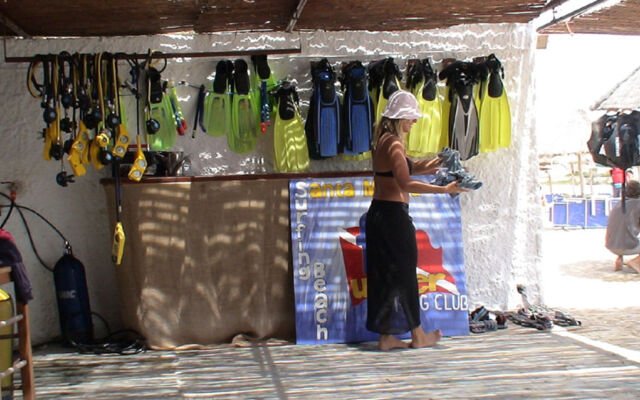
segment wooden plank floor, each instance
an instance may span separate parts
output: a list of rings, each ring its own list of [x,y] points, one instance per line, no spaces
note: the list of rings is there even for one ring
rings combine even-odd
[[[37,399],[180,399],[187,398],[272,399],[370,399],[374,398],[521,399],[635,399],[640,398],[640,363],[560,335],[511,325],[505,330],[466,337],[446,338],[435,348],[396,351],[385,353],[377,351],[374,343],[306,346],[297,345],[236,347],[225,346],[183,351],[152,351],[130,356],[106,355],[84,355],[53,347],[36,350],[35,357]],[[580,328],[571,331],[579,336]]]

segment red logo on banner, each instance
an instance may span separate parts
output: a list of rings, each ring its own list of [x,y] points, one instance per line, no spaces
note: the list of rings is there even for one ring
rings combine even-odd
[[[442,266],[442,248],[435,249],[431,244],[430,239],[426,232],[422,230],[416,230],[416,236],[418,252],[417,273],[419,294],[423,294],[429,292],[441,292],[455,294],[459,294],[454,277]]]
[[[347,278],[352,305],[357,306],[367,298],[367,282],[366,275],[364,271],[364,260],[362,247],[357,244],[357,238],[360,234],[360,227],[352,227],[342,231],[340,235],[340,241]]]
[[[431,244],[429,237],[425,231],[417,229],[416,234],[418,256],[417,275],[419,294],[424,294],[430,292],[439,292],[459,294],[455,279],[442,265],[442,248],[435,249]],[[347,278],[352,305],[357,306],[367,298],[367,280],[364,268],[363,248],[357,242],[360,231],[360,227],[354,227],[343,230],[340,234],[340,242]]]

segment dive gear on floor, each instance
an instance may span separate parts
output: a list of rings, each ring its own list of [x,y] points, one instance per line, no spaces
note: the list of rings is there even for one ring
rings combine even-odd
[[[54,268],[54,278],[59,315],[61,332],[65,340],[70,343],[90,343],[93,338],[93,326],[89,301],[84,265],[76,258],[72,254],[70,248],[57,262]]]
[[[567,313],[557,310],[551,309],[543,305],[532,305],[528,300],[525,286],[521,285],[517,285],[516,289],[521,295],[523,302],[523,307],[514,312],[505,313],[509,320],[519,325],[527,327],[532,327],[541,330],[546,330],[551,329],[553,325],[564,326],[582,326],[581,321],[575,319]]]

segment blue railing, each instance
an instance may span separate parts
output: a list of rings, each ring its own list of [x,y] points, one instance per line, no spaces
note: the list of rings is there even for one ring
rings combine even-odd
[[[599,198],[592,198],[566,197],[562,195],[555,194],[544,196],[547,204],[549,220],[554,226],[561,227],[603,228],[605,228],[607,224],[609,212],[621,200],[618,198],[605,197]]]

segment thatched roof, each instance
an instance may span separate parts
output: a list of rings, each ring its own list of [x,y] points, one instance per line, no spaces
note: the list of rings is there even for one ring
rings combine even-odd
[[[611,91],[590,108],[593,110],[629,110],[640,109],[640,67],[638,67],[630,75],[611,90]]]
[[[537,17],[545,6],[546,0],[464,0],[408,2],[400,0],[173,0],[112,0],[106,1],[84,0],[31,0],[0,2],[0,36],[55,36],[59,37],[78,36],[110,36],[143,35],[191,31],[198,33],[253,30],[265,31],[322,30],[358,30],[389,31],[444,28],[461,24],[486,23],[526,23]]]

